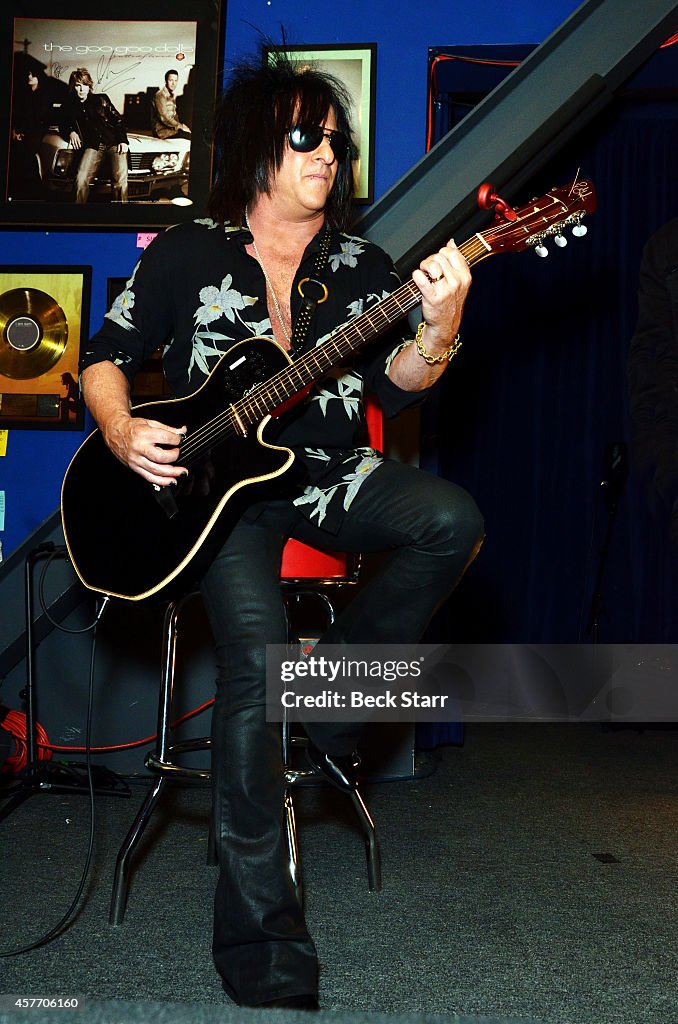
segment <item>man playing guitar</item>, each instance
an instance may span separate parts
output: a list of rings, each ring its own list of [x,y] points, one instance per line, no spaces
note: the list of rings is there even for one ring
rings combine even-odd
[[[422,400],[456,353],[463,307],[471,282],[468,264],[452,241],[423,261],[412,277],[421,294],[423,320],[414,339],[387,334],[317,383],[306,397],[272,425],[275,441],[295,453],[294,464],[280,479],[280,493],[254,500],[222,538],[202,576],[201,587],[215,640],[218,672],[212,731],[215,830],[220,872],[215,902],[213,955],[226,992],[239,1005],[317,1007],[317,957],[288,871],[283,826],[283,787],[279,727],[265,720],[265,646],[286,643],[287,631],[279,584],[282,547],[290,535],[317,548],[391,554],[322,639],[332,643],[417,643],[437,607],[450,594],[480,546],[484,527],[475,503],[460,486],[388,459],[367,445],[362,392],[372,390],[388,417]],[[296,69],[284,55],[245,62],[233,69],[215,118],[215,179],[206,217],[157,235],[85,351],[81,366],[83,395],[107,446],[124,466],[160,491],[179,496],[183,487],[214,488],[209,472],[192,477],[181,455],[192,441],[188,424],[169,424],[130,413],[130,384],[145,358],[163,343],[165,374],[174,394],[182,398],[200,388],[223,355],[236,345],[228,371],[238,380],[240,342],[257,335],[271,338],[293,361],[310,352],[336,328],[386,298],[399,284],[389,257],[374,245],[345,232],[351,216],[354,147],[345,92],[339,82],[311,68]],[[310,762],[337,786],[350,790],[358,779],[357,726],[316,721],[308,725]],[[242,477],[257,475],[245,464]]]

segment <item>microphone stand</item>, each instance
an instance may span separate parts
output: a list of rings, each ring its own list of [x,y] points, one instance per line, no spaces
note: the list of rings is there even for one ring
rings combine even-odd
[[[601,661],[600,639],[601,633],[601,617],[603,610],[603,579],[611,544],[612,533],[618,510],[620,497],[628,474],[626,455],[626,444],[609,445],[606,452],[604,474],[601,486],[604,490],[604,498],[607,511],[607,522],[599,557],[599,563],[588,617],[587,630],[592,636],[594,677],[602,682],[608,678],[609,668],[604,657]],[[608,721],[601,721],[602,728],[614,728]]]
[[[619,500],[628,474],[627,446],[623,441],[607,445],[604,457],[604,477],[601,483],[603,489],[607,514],[607,523],[599,558],[599,562],[587,624],[587,632],[592,634],[593,645],[598,645],[600,641],[600,623],[603,606],[602,590],[604,573],[609,554],[612,532],[618,509]]]
[[[609,553],[612,532],[618,509],[618,499],[610,500],[609,493],[606,494],[607,522],[603,542],[600,549],[598,569],[593,592],[587,625],[587,632],[591,633],[593,642],[596,646],[600,641],[600,620],[603,609],[603,602],[602,589],[604,573]],[[603,487],[608,482],[603,481]]]

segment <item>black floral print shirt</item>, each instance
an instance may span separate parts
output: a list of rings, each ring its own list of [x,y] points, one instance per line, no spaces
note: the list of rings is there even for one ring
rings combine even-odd
[[[174,395],[181,398],[196,391],[231,345],[254,336],[274,338],[266,298],[266,284],[260,265],[244,249],[253,237],[247,229],[203,219],[173,227],[157,236],[143,254],[125,288],[106,315],[102,328],[91,338],[83,354],[80,370],[102,360],[114,361],[131,381],[145,359],[162,344],[164,373]],[[408,341],[391,332],[353,356],[351,365],[335,369],[312,388],[308,398],[288,415],[269,425],[276,442],[292,449],[296,457],[296,504],[303,515],[335,532],[362,482],[382,462],[382,455],[368,444],[363,398],[366,388],[373,393],[388,418],[424,398],[426,391],[404,392],[386,375],[392,359]],[[390,259],[381,249],[366,240],[333,230],[328,263],[322,275],[330,296],[316,308],[304,351],[324,341],[336,329],[391,293],[399,281]],[[293,322],[302,302],[296,283],[311,273],[320,235],[310,242],[296,275],[291,294]]]

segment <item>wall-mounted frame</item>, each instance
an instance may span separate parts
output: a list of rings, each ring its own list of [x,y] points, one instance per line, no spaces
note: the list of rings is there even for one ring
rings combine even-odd
[[[0,132],[0,224],[121,227],[125,228],[160,227],[200,216],[210,187],[212,152],[209,134],[217,83],[217,71],[223,53],[223,21],[221,0],[168,0],[153,10],[132,0],[112,0],[98,9],[85,0],[70,0],[62,17],[54,16],[54,4],[45,0],[7,0],[0,15],[0,102],[6,104],[7,129]],[[88,187],[84,186],[76,202],[76,174],[86,155],[87,145],[82,145],[81,100],[68,83],[72,72],[85,67],[93,83],[85,102],[104,94],[121,117],[129,148],[126,159],[127,199],[112,184],[112,162],[107,153]],[[154,101],[169,71],[177,71],[176,86],[165,102],[165,113],[174,101],[178,119],[185,127],[166,138],[153,113]],[[117,118],[106,104],[109,126]]]
[[[426,147],[427,152],[515,69],[535,48],[537,44],[480,44],[476,45],[449,47],[429,47],[428,53]]]
[[[89,325],[89,303],[92,269],[87,266],[0,266],[0,428],[83,430],[84,407],[78,384],[78,367],[82,339],[87,337]]]
[[[355,140],[360,156],[353,164],[356,183],[356,203],[369,204],[374,201],[374,142],[376,75],[376,44],[370,43],[351,44],[317,44],[268,48],[274,50],[284,50],[295,63],[313,65],[339,79],[345,86],[351,99],[351,120],[355,127]]]

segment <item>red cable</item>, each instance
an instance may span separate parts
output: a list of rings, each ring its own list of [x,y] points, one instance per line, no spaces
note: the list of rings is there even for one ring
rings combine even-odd
[[[103,746],[91,747],[89,749],[92,753],[115,752],[131,749],[151,743],[158,737],[156,733],[142,739],[123,744]],[[171,723],[170,729],[175,728],[187,720],[213,705],[214,699],[212,699],[186,713]],[[50,744],[48,741],[45,745],[50,751],[50,757],[52,751],[62,751],[85,752],[88,748],[67,745]]]
[[[26,767],[28,762],[28,754],[26,714],[10,709],[0,723],[0,726],[10,733],[16,743],[14,753],[9,756],[0,771],[18,773]],[[52,750],[47,733],[38,722],[35,727],[37,743],[37,755],[39,760],[48,760],[52,758]]]
[[[15,750],[6,760],[0,772],[17,773],[26,768],[27,762],[26,717],[24,713],[11,710],[6,715],[0,726],[11,734],[15,742]],[[37,753],[39,760],[50,760],[54,752],[73,752],[82,753],[87,751],[87,747],[83,747],[50,743],[47,733],[39,723],[36,726]],[[123,744],[92,747],[88,748],[92,753],[115,752],[131,749],[151,743],[158,737],[156,733],[142,739]],[[214,704],[213,698],[208,701],[186,713],[171,723],[172,730]]]

